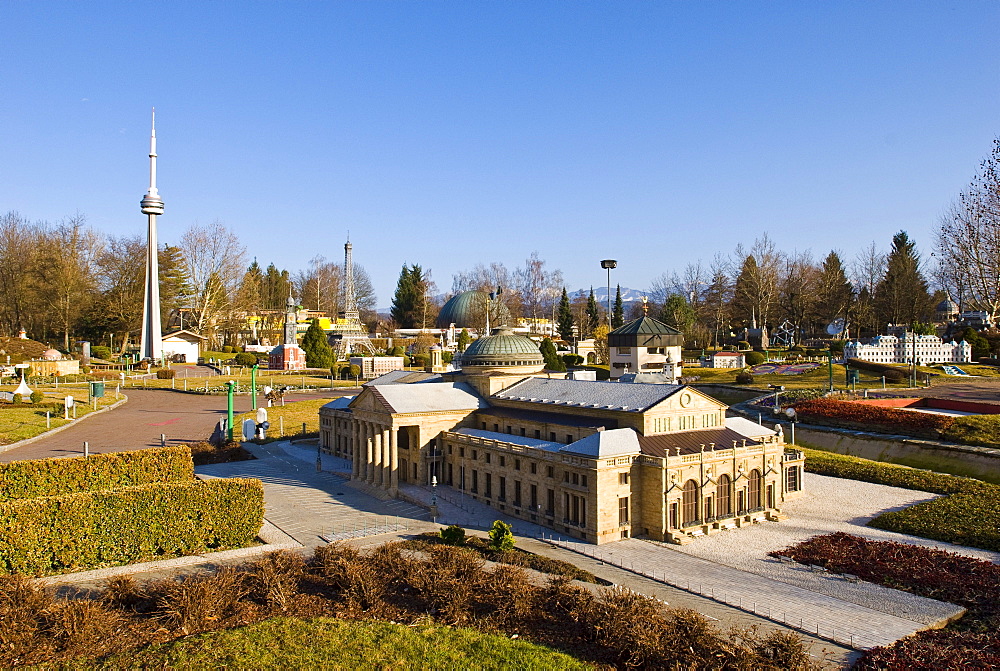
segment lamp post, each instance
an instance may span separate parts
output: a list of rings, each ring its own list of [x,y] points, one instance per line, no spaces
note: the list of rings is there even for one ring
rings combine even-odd
[[[612,259],[606,259],[601,261],[601,267],[607,270],[608,280],[607,287],[608,291],[607,298],[608,308],[607,310],[609,333],[612,325],[612,310],[611,305],[610,282],[610,270],[617,267],[617,261]]]
[[[432,475],[431,481],[432,495],[431,510],[432,518],[432,522],[436,525],[436,518],[438,515],[437,500],[436,495],[437,479],[436,475]]]
[[[234,415],[233,403],[234,381],[226,381],[227,393],[227,433],[228,441],[233,441],[234,433],[233,427]]]
[[[257,390],[256,379],[259,363],[255,363],[251,370],[252,398],[252,409],[254,412],[257,408]]]

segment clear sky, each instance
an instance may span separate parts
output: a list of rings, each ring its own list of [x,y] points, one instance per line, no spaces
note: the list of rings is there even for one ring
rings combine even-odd
[[[358,261],[371,273],[381,306],[388,305],[402,262],[421,263],[445,291],[454,272],[494,260],[517,266],[534,250],[564,273],[570,289],[605,283],[600,258],[619,259],[612,281],[641,290],[656,276],[768,233],[786,250],[843,251],[847,257],[873,241],[886,248],[894,231],[905,229],[928,254],[938,219],[1000,135],[1000,2],[343,2],[0,2],[0,210],[53,221],[80,212],[98,229],[116,235],[145,233],[138,202],[147,187],[149,107],[157,106],[159,188],[167,211],[160,219],[160,240],[175,243],[188,224],[219,219],[242,235],[252,257],[295,271],[317,254],[339,261],[348,228]]]

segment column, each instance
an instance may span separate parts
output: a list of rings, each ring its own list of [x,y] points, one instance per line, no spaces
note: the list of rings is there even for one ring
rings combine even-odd
[[[390,451],[389,438],[390,430],[384,427],[380,427],[380,443],[382,450],[382,484],[385,489],[389,489],[391,485],[390,462]]]
[[[379,486],[383,486],[382,434],[377,425],[373,424],[371,425],[372,432],[373,457],[373,483]]]
[[[371,428],[368,422],[364,422],[362,426],[365,449],[365,481],[369,483],[374,483],[373,445],[373,441]]]
[[[390,487],[394,494],[398,489],[398,458],[397,431],[391,427],[388,431],[389,437],[390,473]]]
[[[352,418],[349,435],[352,460],[352,479],[356,480],[360,478],[361,468],[359,432],[359,423]]]

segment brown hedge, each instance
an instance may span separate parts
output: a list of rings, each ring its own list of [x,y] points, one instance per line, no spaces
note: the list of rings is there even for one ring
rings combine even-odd
[[[41,575],[166,558],[249,545],[263,524],[263,489],[260,481],[244,479],[214,479],[209,481],[155,483],[109,491],[86,492],[57,496],[0,502],[0,572]]]
[[[859,401],[844,401],[827,398],[820,398],[795,403],[795,410],[801,421],[854,430],[872,431],[877,433],[900,434],[932,439],[937,438],[952,425],[956,418],[936,414],[916,412],[866,404]]]
[[[69,494],[88,491],[105,490],[162,482],[191,481],[194,476],[191,452],[186,445],[142,450],[66,458],[17,461],[0,465],[0,501]]]

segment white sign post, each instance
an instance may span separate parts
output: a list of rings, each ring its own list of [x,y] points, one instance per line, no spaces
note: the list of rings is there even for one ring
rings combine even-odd
[[[72,395],[67,395],[64,400],[65,412],[65,419],[68,420],[70,419],[69,414],[71,409],[74,408],[74,399]]]

